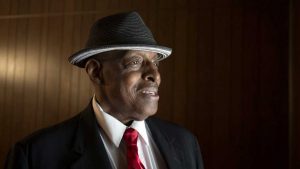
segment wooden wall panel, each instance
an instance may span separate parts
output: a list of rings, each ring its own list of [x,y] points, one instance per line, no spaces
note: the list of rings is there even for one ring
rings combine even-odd
[[[173,55],[162,62],[160,67],[162,79],[160,91],[161,97],[158,114],[161,118],[178,123],[192,131],[199,138],[206,169],[232,168],[241,169],[254,168],[259,169],[272,168],[277,169],[288,168],[288,74],[287,70],[288,52],[288,1],[282,0],[269,1],[249,0],[222,0],[156,1],[86,0],[65,0],[61,1],[49,0],[0,0],[0,146],[0,165],[3,165],[6,153],[11,145],[35,130],[57,123],[75,115],[87,105],[93,94],[90,83],[83,69],[79,69],[67,63],[67,58],[73,53],[83,48],[91,25],[98,18],[120,11],[137,10],[143,17],[159,43],[173,48]],[[295,133],[294,148],[298,137]],[[298,99],[295,95],[295,106]],[[297,154],[294,149],[295,159]],[[298,84],[296,80],[294,86]]]
[[[65,117],[69,117],[71,115],[69,114],[70,110],[69,104],[70,102],[70,90],[72,85],[73,85],[70,80],[71,78],[70,73],[71,75],[72,68],[71,70],[72,67],[66,63],[65,62],[66,57],[62,57],[65,56],[69,56],[72,51],[72,41],[73,43],[72,37],[73,33],[72,31],[74,27],[74,22],[73,17],[69,16],[64,16],[64,22],[62,26],[63,28],[62,38],[61,41],[62,41],[60,59],[61,65],[61,74],[60,79],[61,83],[59,88],[61,89],[59,99],[60,97],[59,104],[59,120],[62,121]],[[69,10],[66,7],[65,10]]]
[[[15,69],[17,62],[15,61],[16,55],[15,57],[16,39],[16,25],[17,21],[16,20],[12,21],[12,19],[9,23],[9,33],[8,31],[9,36],[7,57],[7,65],[8,67],[6,73],[6,77],[5,81],[6,81],[5,91],[4,96],[5,94],[4,107],[4,112],[8,113],[7,118],[4,122],[4,124],[6,123],[5,127],[9,128],[6,136],[9,138],[8,143],[11,143],[13,135],[8,133],[13,133],[13,129],[12,125],[13,121],[13,116],[17,116],[12,113],[14,111],[14,107],[13,104],[15,92],[14,93],[15,85]]]
[[[24,96],[24,72],[25,72],[26,44],[27,33],[26,26],[26,20],[16,20],[16,41],[15,43],[16,47],[14,50],[14,69],[13,80],[14,80],[12,88],[13,88],[12,96],[10,113],[12,114],[11,125],[12,131],[10,132],[14,133],[11,138],[13,139],[22,137],[25,129],[24,129],[23,125],[19,125],[24,123],[24,115],[25,115],[23,110],[24,104],[24,100],[22,99],[17,99],[19,98],[23,98]]]
[[[9,9],[9,4],[7,4],[11,1],[7,2],[6,0],[1,0],[0,3],[0,15],[8,15],[9,13],[10,7]]]
[[[211,75],[213,80],[212,93],[211,93],[213,101],[213,106],[209,108],[214,112],[211,118],[212,127],[211,132],[212,130],[212,140],[211,144],[214,158],[218,161],[219,164],[213,163],[213,168],[218,168],[219,165],[227,167],[224,168],[233,168],[228,164],[230,164],[231,150],[231,146],[228,146],[229,142],[229,137],[227,136],[224,137],[224,133],[229,133],[229,127],[230,91],[230,84],[231,76],[230,72],[231,62],[230,52],[231,44],[231,24],[227,24],[231,22],[230,8],[224,7],[216,7],[213,12],[214,12],[213,23],[214,27],[213,40],[213,55],[212,62],[213,62]]]
[[[0,133],[1,142],[0,147],[0,158],[2,162],[6,153],[7,153],[8,145],[10,145],[10,125],[9,121],[10,117],[9,111],[6,111],[7,102],[5,101],[8,99],[6,91],[7,91],[6,85],[7,87],[8,83],[7,78],[8,67],[9,69],[8,63],[8,59],[7,55],[8,55],[9,29],[9,25],[10,21],[7,20],[2,22],[3,26],[0,27],[0,36],[4,39],[0,41],[0,73],[1,77],[0,82],[0,118],[1,122]]]
[[[201,67],[199,60],[202,56],[200,45],[198,45],[199,40],[199,36],[201,28],[198,23],[199,15],[195,10],[192,10],[187,13],[187,26],[186,30],[187,34],[186,45],[186,53],[178,57],[186,57],[186,67],[184,71],[189,72],[184,75],[186,83],[186,103],[184,114],[186,122],[186,126],[195,131],[197,130],[196,124],[202,123],[202,119],[197,118],[198,114],[193,112],[196,109],[200,110],[203,106],[199,105],[200,97],[198,97],[200,93],[198,92],[201,88],[201,83],[195,83],[195,79],[198,79],[199,74],[201,74],[199,70]],[[180,44],[180,42],[175,42]]]
[[[30,5],[28,14],[39,14],[43,13],[43,12],[45,8],[46,6],[47,8],[48,1],[44,0],[45,1],[35,0],[29,0],[31,1],[27,1]]]
[[[259,61],[258,51],[259,35],[258,24],[259,20],[257,11],[253,11],[250,9],[246,8],[245,19],[244,35],[243,48],[244,53],[243,54],[242,70],[243,74],[242,81],[243,92],[242,103],[243,106],[241,111],[242,115],[242,124],[248,124],[242,127],[242,131],[241,138],[244,143],[241,147],[242,151],[246,153],[240,159],[245,163],[250,163],[246,168],[248,169],[252,168],[256,168],[259,163],[256,164],[255,161],[259,159],[258,157],[259,153],[255,156],[250,155],[255,154],[255,147],[259,146],[259,131],[259,114],[258,105],[257,105],[259,101],[258,82],[259,71],[258,67]],[[249,155],[251,158],[248,158]]]
[[[46,63],[47,47],[48,45],[47,41],[48,23],[48,18],[44,18],[40,21],[42,22],[42,27],[40,35],[40,42],[39,40],[40,45],[38,49],[38,60],[37,58],[38,63],[37,67],[39,71],[38,78],[37,76],[38,82],[38,89],[37,87],[38,93],[37,102],[36,121],[35,119],[36,127],[39,128],[40,128],[46,125],[43,124],[45,123],[43,118],[44,114],[44,106],[48,103],[45,103],[45,84],[46,68],[47,64]]]
[[[174,64],[175,65],[179,65],[171,72],[174,74],[173,83],[173,108],[172,119],[181,123],[182,124],[187,124],[187,116],[188,112],[186,112],[187,98],[187,89],[186,85],[187,85],[186,81],[187,79],[186,75],[187,69],[187,62],[186,55],[188,47],[187,38],[188,32],[186,31],[187,29],[188,23],[187,25],[188,20],[186,19],[188,15],[188,11],[176,11],[175,25],[174,36],[175,38],[174,47],[176,54],[174,58],[173,56]]]
[[[174,96],[175,96],[174,89],[174,83],[175,83],[174,79],[176,75],[174,73],[174,57],[170,57],[170,58],[160,63],[160,72],[162,79],[161,85],[159,91],[161,98],[160,96],[160,101],[158,113],[159,114],[164,118],[168,119],[173,116],[174,108],[173,109],[174,103],[169,101],[169,100],[173,100]],[[172,38],[175,34],[174,30],[169,28],[171,28],[175,26],[175,24],[174,11],[171,12],[164,10],[160,11],[156,11],[159,13],[156,16],[156,21],[162,24],[156,24],[156,31],[157,41],[167,46],[173,46],[174,42],[173,38]],[[176,53],[175,49],[173,52]],[[170,96],[166,95],[170,94]]]
[[[300,72],[300,30],[299,32],[300,26],[300,5],[299,1],[293,0],[291,5],[292,5],[290,9],[292,10],[290,14],[292,15],[291,21],[292,31],[290,34],[290,44],[292,44],[290,54],[291,58],[290,59],[290,74],[291,72],[290,81],[290,101],[291,99],[290,108],[290,126],[291,132],[290,130],[291,137],[290,144],[291,165],[291,169],[295,169],[300,168],[300,144],[299,146],[300,138],[300,122],[299,124],[300,118],[300,80],[299,76]]]
[[[244,143],[241,137],[243,134],[243,128],[244,122],[242,121],[244,117],[243,116],[243,99],[241,99],[244,95],[244,90],[247,90],[243,86],[243,63],[244,45],[243,43],[244,39],[243,35],[244,31],[243,9],[241,8],[233,8],[231,12],[232,13],[231,18],[231,44],[230,48],[231,52],[231,65],[230,72],[231,79],[230,84],[230,102],[229,126],[230,130],[228,133],[229,140],[231,147],[231,158],[234,162],[234,165],[231,162],[232,168],[239,168],[236,166],[243,165],[244,161],[242,163],[242,157],[245,156],[241,149]]]
[[[38,18],[33,18],[35,19],[28,19],[28,23],[27,27],[28,27],[26,47],[26,57],[25,66],[26,70],[25,72],[24,95],[23,99],[24,101],[24,112],[26,112],[25,123],[23,124],[28,126],[24,126],[28,131],[26,132],[33,131],[36,127],[36,123],[31,121],[37,121],[36,116],[38,99],[38,77],[39,73],[38,64],[39,52],[35,49],[39,49],[41,44],[40,43],[41,39],[40,36],[42,32],[42,20]]]
[[[191,46],[189,50],[192,57],[188,57],[189,65],[189,83],[189,94],[188,100],[189,102],[188,111],[191,112],[198,110],[199,113],[191,113],[189,117],[193,120],[194,128],[194,132],[198,133],[198,136],[200,144],[205,146],[202,147],[202,151],[207,153],[203,154],[204,161],[209,164],[213,164],[212,158],[213,154],[211,141],[212,135],[212,119],[213,109],[211,109],[213,106],[213,68],[213,52],[214,16],[213,9],[206,8],[208,9],[202,9],[198,14],[195,10],[193,16],[195,17],[191,21],[191,25],[189,29],[190,35],[190,39]],[[199,124],[203,124],[205,128],[199,126]],[[198,19],[202,21],[195,25],[198,21]],[[197,79],[197,83],[195,83],[195,79]],[[198,38],[193,36],[198,35]],[[195,116],[197,118],[192,118]],[[196,32],[195,34],[192,32]]]

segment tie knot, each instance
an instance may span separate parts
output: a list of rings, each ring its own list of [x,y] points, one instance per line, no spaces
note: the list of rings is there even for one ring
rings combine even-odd
[[[138,136],[138,133],[135,129],[131,128],[127,128],[124,133],[123,138],[126,143],[128,146],[131,145],[136,145]]]

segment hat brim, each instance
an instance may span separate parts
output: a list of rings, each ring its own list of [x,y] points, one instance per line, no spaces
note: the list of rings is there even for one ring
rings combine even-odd
[[[139,45],[132,44],[128,45],[110,45],[98,47],[93,48],[83,49],[70,56],[68,60],[72,64],[82,68],[85,67],[85,61],[90,57],[97,54],[110,51],[117,50],[138,50],[154,52],[160,54],[160,56],[158,59],[159,61],[164,59],[168,57],[172,53],[172,49],[167,47],[155,45]]]

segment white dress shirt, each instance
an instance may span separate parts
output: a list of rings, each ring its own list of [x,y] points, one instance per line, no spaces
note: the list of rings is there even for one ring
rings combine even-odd
[[[99,133],[102,139],[109,158],[111,164],[114,169],[127,169],[126,151],[126,147],[122,140],[123,135],[127,127],[133,128],[138,131],[139,134],[137,144],[139,157],[141,161],[146,169],[165,169],[166,165],[155,143],[152,138],[150,131],[146,125],[144,121],[133,121],[131,125],[127,126],[109,114],[103,111],[103,110],[94,97],[93,100],[93,107],[96,117],[97,121],[101,127],[99,130]]]

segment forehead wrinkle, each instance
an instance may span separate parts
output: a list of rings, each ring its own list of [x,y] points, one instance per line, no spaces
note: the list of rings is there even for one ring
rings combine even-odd
[[[118,50],[114,51],[111,51],[98,54],[93,57],[94,58],[100,61],[108,61],[113,60],[120,59],[124,57],[128,51],[126,50]]]
[[[137,54],[142,56],[144,58],[148,58],[153,61],[159,60],[158,59],[159,57],[157,53],[153,52],[139,50],[129,50],[126,55],[128,54],[129,55],[137,53]],[[150,57],[152,56],[152,53],[155,54],[154,57]]]

